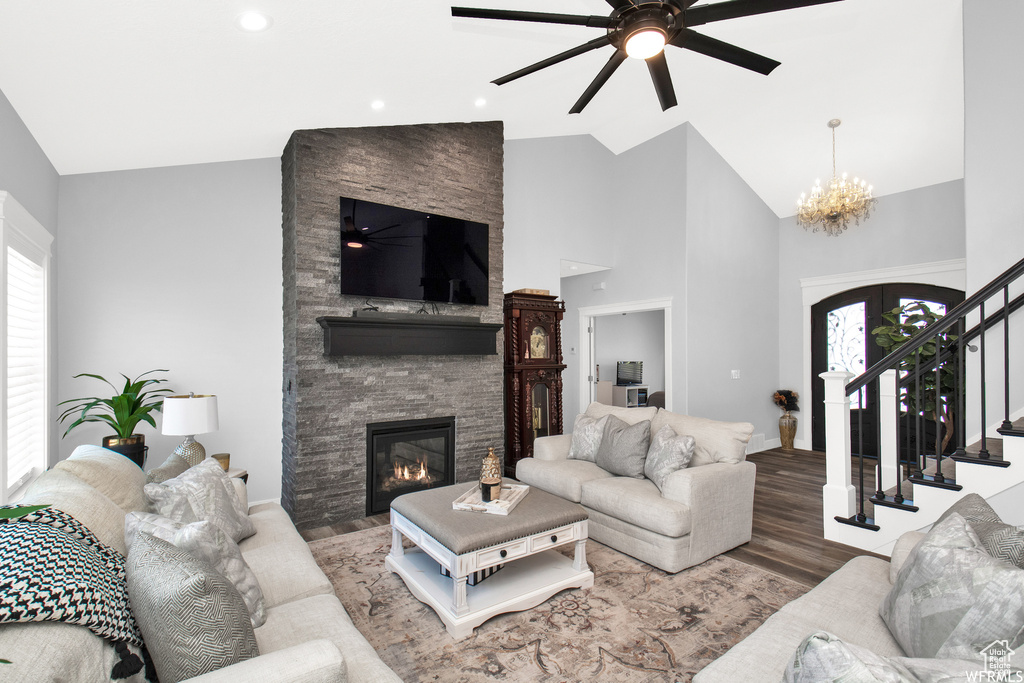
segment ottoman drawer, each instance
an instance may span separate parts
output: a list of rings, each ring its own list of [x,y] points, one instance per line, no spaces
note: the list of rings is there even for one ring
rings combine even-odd
[[[528,539],[519,539],[515,541],[482,550],[476,553],[476,568],[481,569],[513,559],[527,554],[528,550]]]
[[[566,543],[570,541],[576,540],[576,536],[577,524],[564,527],[539,534],[530,538],[531,546],[531,552],[538,552],[544,549]]]

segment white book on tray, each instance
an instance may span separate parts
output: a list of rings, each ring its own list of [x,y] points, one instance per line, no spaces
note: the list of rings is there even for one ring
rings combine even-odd
[[[499,515],[508,515],[529,492],[530,486],[523,484],[503,483],[501,486],[500,499],[488,502],[483,502],[480,487],[476,486],[466,492],[452,503],[453,510],[473,511]]]

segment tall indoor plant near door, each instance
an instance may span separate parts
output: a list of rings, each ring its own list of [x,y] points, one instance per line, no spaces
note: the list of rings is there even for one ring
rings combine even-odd
[[[163,378],[143,378],[154,373],[165,373],[169,370],[159,369],[143,373],[133,380],[122,374],[125,380],[124,387],[120,390],[104,377],[84,372],[73,377],[89,377],[103,381],[117,393],[108,398],[90,397],[71,399],[62,402],[57,405],[72,404],[57,418],[60,423],[73,419],[63,436],[67,435],[72,429],[86,422],[105,422],[114,429],[115,434],[103,438],[102,447],[119,452],[142,468],[145,462],[145,435],[133,433],[138,424],[143,421],[156,428],[152,413],[161,411],[164,396],[174,392],[167,388],[151,388],[167,381]]]

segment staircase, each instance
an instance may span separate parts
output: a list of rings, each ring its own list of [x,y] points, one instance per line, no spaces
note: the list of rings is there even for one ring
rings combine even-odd
[[[929,526],[956,500],[973,491],[986,499],[1019,486],[1024,493],[1024,416],[1019,385],[1011,394],[1011,378],[1024,377],[1024,312],[1024,264],[1022,260],[856,378],[849,372],[822,372],[825,387],[825,406],[827,482],[823,489],[823,519],[826,539],[887,555],[900,535]],[[863,430],[864,411],[851,411],[851,395],[862,393],[858,405],[868,405],[862,398],[873,382],[877,391],[874,435]],[[964,438],[969,424],[977,424],[971,439]],[[946,419],[934,420],[936,404]],[[951,427],[954,435],[943,445],[943,436]],[[879,454],[877,458],[863,456],[865,451]],[[1017,525],[1023,520],[1006,519]]]

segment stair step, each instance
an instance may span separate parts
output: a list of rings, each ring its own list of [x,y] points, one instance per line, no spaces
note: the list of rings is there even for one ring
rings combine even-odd
[[[1012,421],[1010,428],[1001,428],[997,429],[997,432],[1005,436],[1009,436],[1024,437],[1024,418],[1021,418],[1013,422]]]
[[[986,449],[990,457],[997,457],[1001,460],[1003,453],[1003,439],[996,437],[986,437]],[[966,448],[966,456],[977,458],[981,450],[981,442],[978,441]]]
[[[882,498],[878,498],[874,495],[869,499],[872,504],[911,512],[916,512],[920,509],[913,504],[913,500],[904,497],[902,502],[897,502],[894,497],[887,495]]]
[[[1001,467],[1009,467],[1011,463],[1009,461],[1003,460],[1001,454],[997,455],[991,455],[987,458],[982,458],[976,453],[968,453],[965,455],[955,455],[951,456],[954,461],[959,462],[970,463],[982,465]]]
[[[911,476],[909,480],[915,484],[944,489],[958,491],[962,490],[963,487],[955,483],[955,480],[945,474],[941,480],[936,479],[937,475],[928,474],[924,474],[920,476]]]
[[[858,521],[856,514],[853,517],[847,518],[835,516],[835,521],[845,524],[873,531],[877,531],[881,528],[873,523],[874,519],[867,518],[863,521]]]

